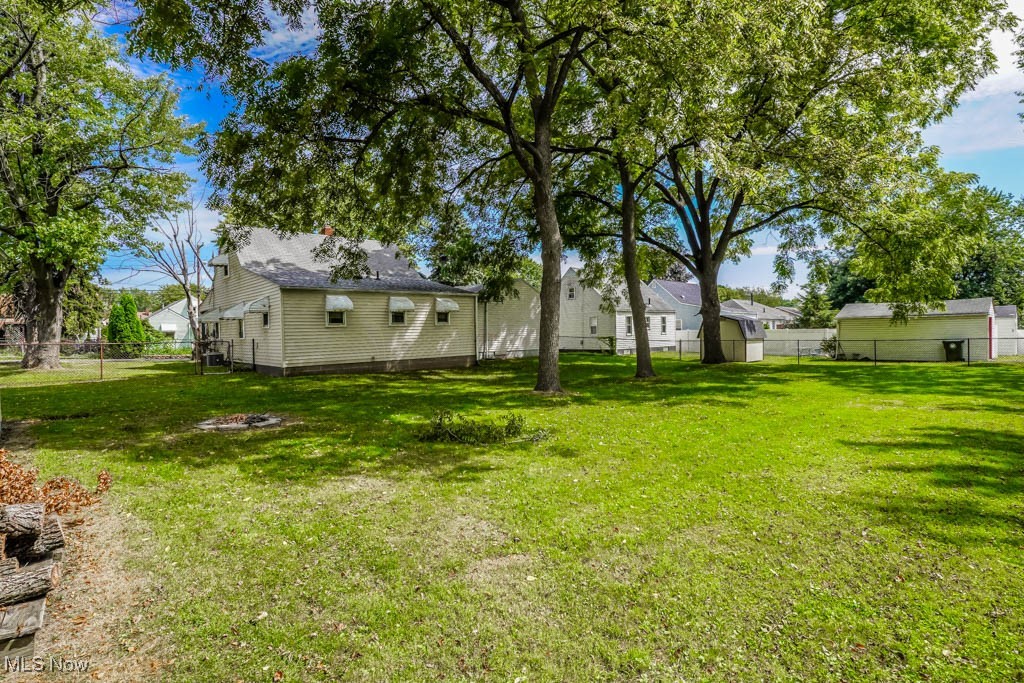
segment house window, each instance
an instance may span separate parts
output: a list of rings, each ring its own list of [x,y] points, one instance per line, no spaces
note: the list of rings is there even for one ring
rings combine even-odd
[[[568,288],[568,292],[567,296],[568,300],[574,300],[576,297],[576,289],[573,285]]]
[[[436,325],[448,325],[450,321],[450,313],[446,311],[444,312],[439,311],[435,313],[436,317]]]
[[[406,313],[403,311],[392,311],[390,315],[390,325],[405,325],[406,321]]]
[[[683,329],[681,320],[677,319],[676,324],[676,330],[681,330]]]
[[[225,278],[229,276],[229,267],[227,263],[226,263],[224,264],[223,265],[223,273]]]
[[[262,312],[262,324],[264,328],[270,328],[270,319],[269,312]]]
[[[346,326],[346,311],[326,311],[326,326]]]
[[[661,334],[663,335],[667,334],[667,317],[663,316],[660,318],[661,328]]]
[[[625,319],[626,331],[626,336],[632,336],[633,332],[632,317],[627,315]]]
[[[596,335],[598,330],[598,321],[597,317],[590,317],[590,335]]]
[[[648,331],[650,330],[650,317],[646,315],[645,320],[645,326]]]
[[[245,338],[244,320],[238,320],[238,338]]]
[[[219,323],[215,322],[208,328],[209,336],[214,339],[219,338]]]

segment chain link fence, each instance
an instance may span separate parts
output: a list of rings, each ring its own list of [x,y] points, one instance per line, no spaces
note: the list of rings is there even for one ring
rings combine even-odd
[[[0,344],[0,387],[30,386],[76,382],[99,381],[168,374],[200,374],[230,372],[232,368],[232,346],[230,341],[213,340],[200,342],[167,340],[154,342],[110,343],[104,341],[64,342],[49,344],[32,344],[22,343]],[[24,367],[26,357],[36,360],[37,367],[29,368]]]

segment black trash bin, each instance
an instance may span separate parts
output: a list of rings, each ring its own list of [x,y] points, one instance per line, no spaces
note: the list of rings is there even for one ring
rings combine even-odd
[[[964,361],[964,348],[965,340],[944,340],[943,345],[945,353],[945,358],[946,362]]]

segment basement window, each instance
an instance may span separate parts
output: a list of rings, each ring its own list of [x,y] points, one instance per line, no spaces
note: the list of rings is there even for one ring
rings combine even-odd
[[[326,311],[326,326],[346,326],[346,311]]]
[[[450,313],[446,311],[437,311],[435,315],[436,315],[436,325],[448,325],[450,322]]]
[[[406,315],[405,311],[392,311],[390,315],[390,325],[406,325]]]

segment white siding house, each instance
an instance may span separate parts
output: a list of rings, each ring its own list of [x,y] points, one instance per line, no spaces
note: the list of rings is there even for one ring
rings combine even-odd
[[[701,322],[700,312],[701,304],[700,286],[696,283],[683,282],[657,279],[653,279],[649,284],[652,290],[676,312],[676,330],[699,330]]]
[[[565,350],[585,350],[589,351],[608,350],[609,340],[613,339],[617,353],[635,353],[636,341],[633,318],[624,284],[617,283],[607,288],[612,294],[608,297],[596,288],[584,285],[581,281],[580,273],[573,267],[563,275],[561,289],[560,322],[560,349]],[[676,323],[674,310],[648,286],[641,283],[641,289],[647,307],[644,324],[648,326],[650,347],[654,350],[671,350],[675,348]]]
[[[759,362],[763,360],[764,354],[764,342],[766,334],[762,323],[752,316],[728,310],[722,310],[720,314],[720,330],[723,354],[728,362]],[[703,324],[698,332],[698,337],[701,341],[701,357],[704,358],[704,329]]]
[[[256,229],[242,248],[216,257],[211,263],[215,268],[213,287],[200,308],[206,336],[232,342],[233,359],[266,374],[279,375],[364,371],[383,371],[472,365],[476,359],[476,295],[427,279],[418,273],[396,248],[369,241],[360,245],[367,254],[368,275],[359,279],[331,280],[330,264],[316,260],[313,253],[326,237],[312,234],[281,238],[268,230]]]
[[[1019,328],[1018,308],[1013,305],[994,306],[996,320],[997,344],[999,356],[1011,356],[1024,355],[1024,335]]]
[[[189,323],[187,298],[182,299],[166,306],[154,312],[149,316],[148,321],[154,329],[177,342],[193,342],[193,333]]]
[[[924,314],[912,316],[905,324],[893,322],[890,304],[855,303],[846,305],[836,316],[839,357],[847,359],[870,359],[882,361],[942,361],[947,359],[945,342],[963,342],[963,356],[973,361],[989,360],[998,356],[995,340],[995,315],[991,297],[946,301],[944,307],[928,310]]]
[[[516,279],[511,292],[501,299],[489,300],[479,296],[477,303],[477,336],[480,358],[514,358],[539,355],[540,292],[524,280]],[[478,294],[482,288],[479,284],[464,288],[470,292]]]

